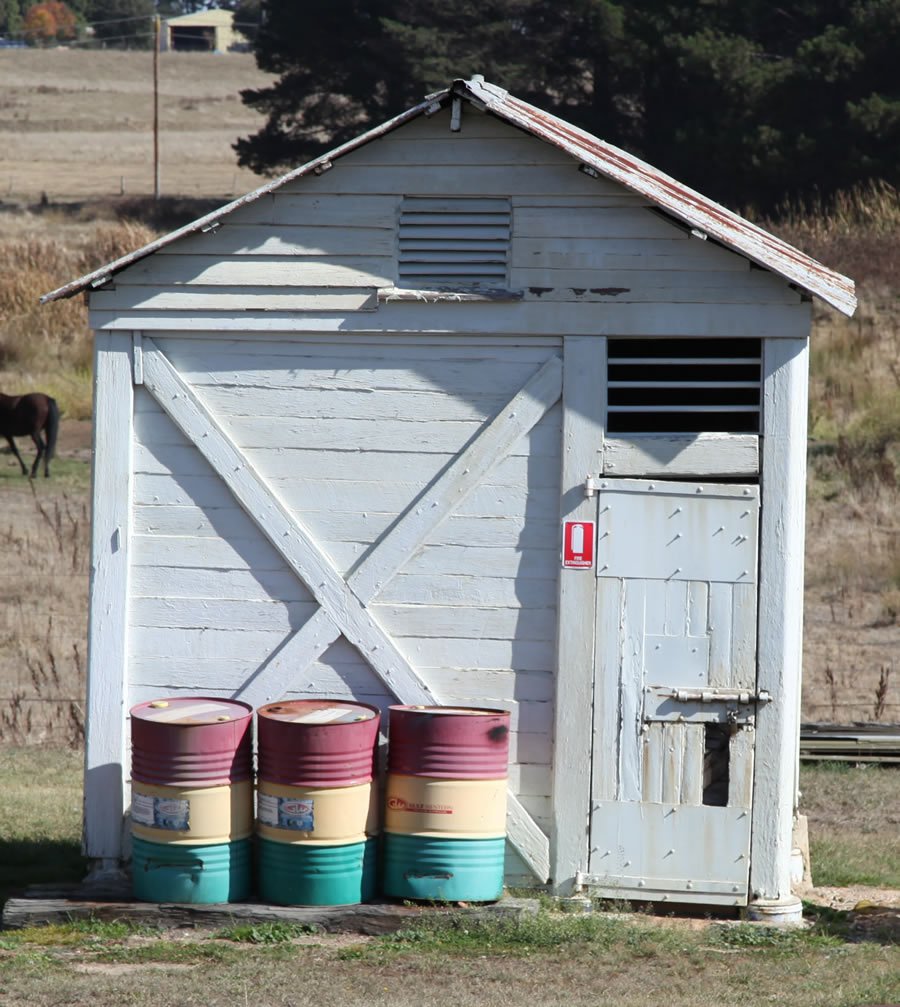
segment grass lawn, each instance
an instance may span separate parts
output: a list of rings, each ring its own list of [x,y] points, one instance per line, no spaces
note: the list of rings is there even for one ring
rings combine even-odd
[[[379,1004],[454,1007],[615,1003],[627,1007],[665,1002],[670,1007],[722,1004],[840,1007],[900,1002],[900,950],[883,931],[862,942],[847,936],[846,914],[822,912],[805,931],[779,931],[748,924],[557,912],[549,908],[519,922],[426,919],[400,934],[377,938],[314,934],[285,923],[228,926],[219,931],[162,931],[122,923],[84,922],[0,932],[0,1002],[6,1007],[161,1005],[217,1007],[284,1007]],[[0,749],[0,900],[29,882],[78,879],[83,869],[78,850],[81,795],[81,754],[66,749]],[[896,777],[892,770],[833,769],[819,766],[804,770],[803,781],[812,832],[840,838],[842,821],[849,822],[837,860],[854,879],[860,871],[886,885],[895,875],[896,859],[872,860],[869,839],[878,834],[885,849],[897,836],[889,802]]]
[[[801,807],[809,820],[812,874],[814,885],[844,886],[858,884],[900,888],[900,768],[892,765],[855,766],[848,763],[823,763],[803,765],[801,772]]]

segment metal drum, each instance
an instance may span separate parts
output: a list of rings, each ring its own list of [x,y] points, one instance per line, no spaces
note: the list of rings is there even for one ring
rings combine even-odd
[[[152,842],[170,844],[221,844],[250,837],[253,832],[253,787],[250,780],[226,786],[203,788],[184,788],[155,786],[133,780],[131,812],[132,834]]]
[[[377,892],[377,836],[380,805],[373,779],[381,711],[372,706],[340,700],[301,700],[272,703],[259,709],[257,726],[259,768],[257,814],[258,888],[262,899],[284,905],[348,905],[369,899]]]
[[[147,841],[135,835],[132,842],[133,891],[136,898],[142,901],[204,904],[233,902],[245,899],[251,894],[252,840],[248,839],[224,844],[194,845],[167,845]]]
[[[264,901],[282,905],[300,905],[319,906],[352,905],[372,899],[377,891],[377,838],[373,837],[359,843],[335,845],[315,845],[307,843],[282,843],[259,837],[257,843],[259,897]]]
[[[502,894],[505,853],[509,712],[500,710],[450,707],[391,706],[384,842],[384,893],[397,898],[434,901],[494,901]]]
[[[132,746],[132,785],[131,828],[133,839],[133,884],[135,897],[149,901],[223,902],[248,897],[251,888],[253,809],[252,752],[252,708],[245,703],[211,697],[175,697],[140,703],[131,710]]]
[[[300,700],[271,703],[257,710],[258,754],[258,775],[261,780],[288,786],[321,788],[355,786],[372,780],[381,711],[369,705],[337,700]]]
[[[132,779],[161,786],[185,786],[208,787],[252,779],[252,708],[243,702],[207,697],[179,697],[154,700],[136,705],[131,711]]]
[[[403,775],[458,779],[499,779],[508,776],[508,741],[510,716],[507,711],[492,709],[410,706],[390,706],[390,723],[389,767],[391,772]]]

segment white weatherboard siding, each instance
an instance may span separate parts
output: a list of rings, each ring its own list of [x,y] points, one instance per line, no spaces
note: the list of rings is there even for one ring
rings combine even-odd
[[[363,641],[371,638],[361,622],[355,644],[330,617],[318,585],[255,512],[269,493],[285,515],[285,537],[302,528],[336,581],[359,597],[390,650],[429,691],[432,701],[507,708],[512,714],[510,786],[524,815],[549,832],[557,585],[561,362],[554,345],[484,338],[476,345],[332,343],[178,338],[143,340],[144,386],[135,394],[134,494],[129,617],[129,702],[175,691],[239,695],[256,705],[285,696],[344,695],[385,707],[396,700],[388,668]],[[203,414],[234,448],[235,464],[207,446]],[[522,877],[524,865],[511,853],[511,877]],[[180,399],[196,400],[197,416],[176,403]]]
[[[586,176],[566,153],[467,108],[461,133],[449,132],[449,111],[417,120],[337,160],[329,171],[301,178],[229,214],[215,228],[186,237],[119,273],[108,287],[92,292],[91,308],[94,327],[210,331],[327,331],[336,334],[410,332],[499,333],[804,338],[806,317],[799,294],[786,282],[664,217],[616,183]],[[376,290],[393,287],[397,279],[397,228],[403,198],[416,195],[442,199],[452,210],[454,197],[504,197],[510,201],[512,220],[507,287],[521,294],[521,303],[447,305],[377,304]]]

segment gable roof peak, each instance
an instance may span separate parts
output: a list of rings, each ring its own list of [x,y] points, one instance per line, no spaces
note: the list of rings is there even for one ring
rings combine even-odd
[[[180,238],[207,228],[233,211],[297,179],[332,166],[335,160],[425,114],[432,114],[451,97],[463,98],[482,110],[566,152],[580,164],[638,194],[692,228],[831,304],[846,315],[852,315],[857,305],[853,280],[829,269],[810,256],[628,152],[609,143],[564,120],[511,95],[508,91],[476,74],[469,79],[455,79],[449,87],[430,94],[417,105],[219,209],[40,298],[45,303],[102,284],[115,273]]]

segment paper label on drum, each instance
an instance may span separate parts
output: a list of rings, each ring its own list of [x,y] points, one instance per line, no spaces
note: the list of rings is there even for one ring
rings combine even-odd
[[[257,818],[263,824],[279,828],[305,832],[314,832],[314,799],[310,798],[299,799],[259,793],[257,804]]]
[[[172,831],[188,831],[190,826],[190,800],[166,798],[133,793],[131,816],[135,823],[149,827]]]
[[[152,826],[154,823],[154,816],[153,797],[136,793],[132,795],[131,817],[133,822],[147,826]]]
[[[278,799],[273,795],[257,792],[257,818],[260,823],[275,827],[278,823]]]

